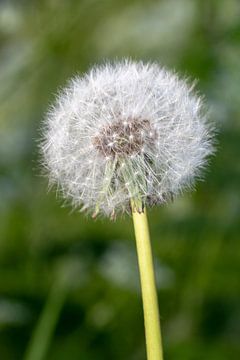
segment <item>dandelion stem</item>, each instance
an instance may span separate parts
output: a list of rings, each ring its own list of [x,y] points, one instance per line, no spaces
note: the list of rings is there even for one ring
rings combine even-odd
[[[147,360],[163,360],[162,343],[161,337],[159,313],[156,287],[153,263],[151,245],[147,218],[146,209],[140,212],[141,207],[139,207],[133,199],[131,203],[135,234],[137,250],[141,284],[144,316],[145,331],[147,354]]]

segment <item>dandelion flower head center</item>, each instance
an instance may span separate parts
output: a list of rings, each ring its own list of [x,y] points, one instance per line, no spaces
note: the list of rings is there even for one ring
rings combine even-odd
[[[136,118],[121,119],[120,119],[110,124],[103,126],[98,133],[93,139],[93,144],[100,154],[105,157],[128,156],[140,153],[144,151],[144,145],[153,145],[154,142],[155,132],[151,127],[150,121],[146,119]]]

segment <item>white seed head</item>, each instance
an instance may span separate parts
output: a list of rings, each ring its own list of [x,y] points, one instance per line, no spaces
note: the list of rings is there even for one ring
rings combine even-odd
[[[155,64],[126,60],[121,62],[95,67],[82,77],[78,76],[71,80],[69,86],[60,93],[55,104],[49,112],[44,122],[41,146],[44,167],[50,179],[50,184],[56,184],[64,197],[70,200],[74,206],[95,214],[100,213],[112,216],[118,212],[128,211],[130,198],[137,199],[145,205],[151,205],[165,202],[193,184],[193,180],[198,176],[208,157],[213,150],[211,136],[212,132],[206,120],[201,99],[194,94],[191,86],[175,74]]]

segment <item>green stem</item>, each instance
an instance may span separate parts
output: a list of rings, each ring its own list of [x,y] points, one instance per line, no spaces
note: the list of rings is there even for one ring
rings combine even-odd
[[[67,290],[65,285],[56,281],[56,282],[51,290],[46,304],[34,331],[26,352],[25,355],[24,360],[42,360],[46,359],[46,355],[54,333],[59,315],[61,311],[67,294]]]
[[[163,360],[162,341],[161,339],[160,324],[157,295],[156,286],[153,263],[151,245],[146,212],[146,208],[141,211],[143,205],[132,201],[131,203],[136,242],[140,275],[142,293],[144,316],[145,331],[147,352],[147,360]]]

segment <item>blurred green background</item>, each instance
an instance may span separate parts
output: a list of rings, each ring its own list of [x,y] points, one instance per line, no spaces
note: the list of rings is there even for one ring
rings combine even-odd
[[[240,2],[236,0],[168,0],[163,1],[91,0],[24,0],[8,1],[0,0],[0,356],[1,360],[13,360],[17,359],[40,360],[36,354],[29,355],[36,337],[37,355],[44,349],[43,359],[60,360],[130,359],[145,360],[143,318],[133,232],[130,218],[123,218],[116,221],[87,219],[84,215],[62,206],[62,200],[56,199],[53,191],[47,193],[47,180],[40,176],[38,147],[39,129],[41,121],[58,88],[65,85],[69,77],[107,59],[114,59],[129,56],[135,59],[154,60],[198,81],[197,89],[205,95],[211,119],[215,121],[218,130],[216,155],[212,158],[203,182],[198,182],[196,192],[185,194],[172,204],[152,210],[149,214],[156,268],[165,354],[165,359],[204,360],[240,359],[240,240],[240,160]]]

